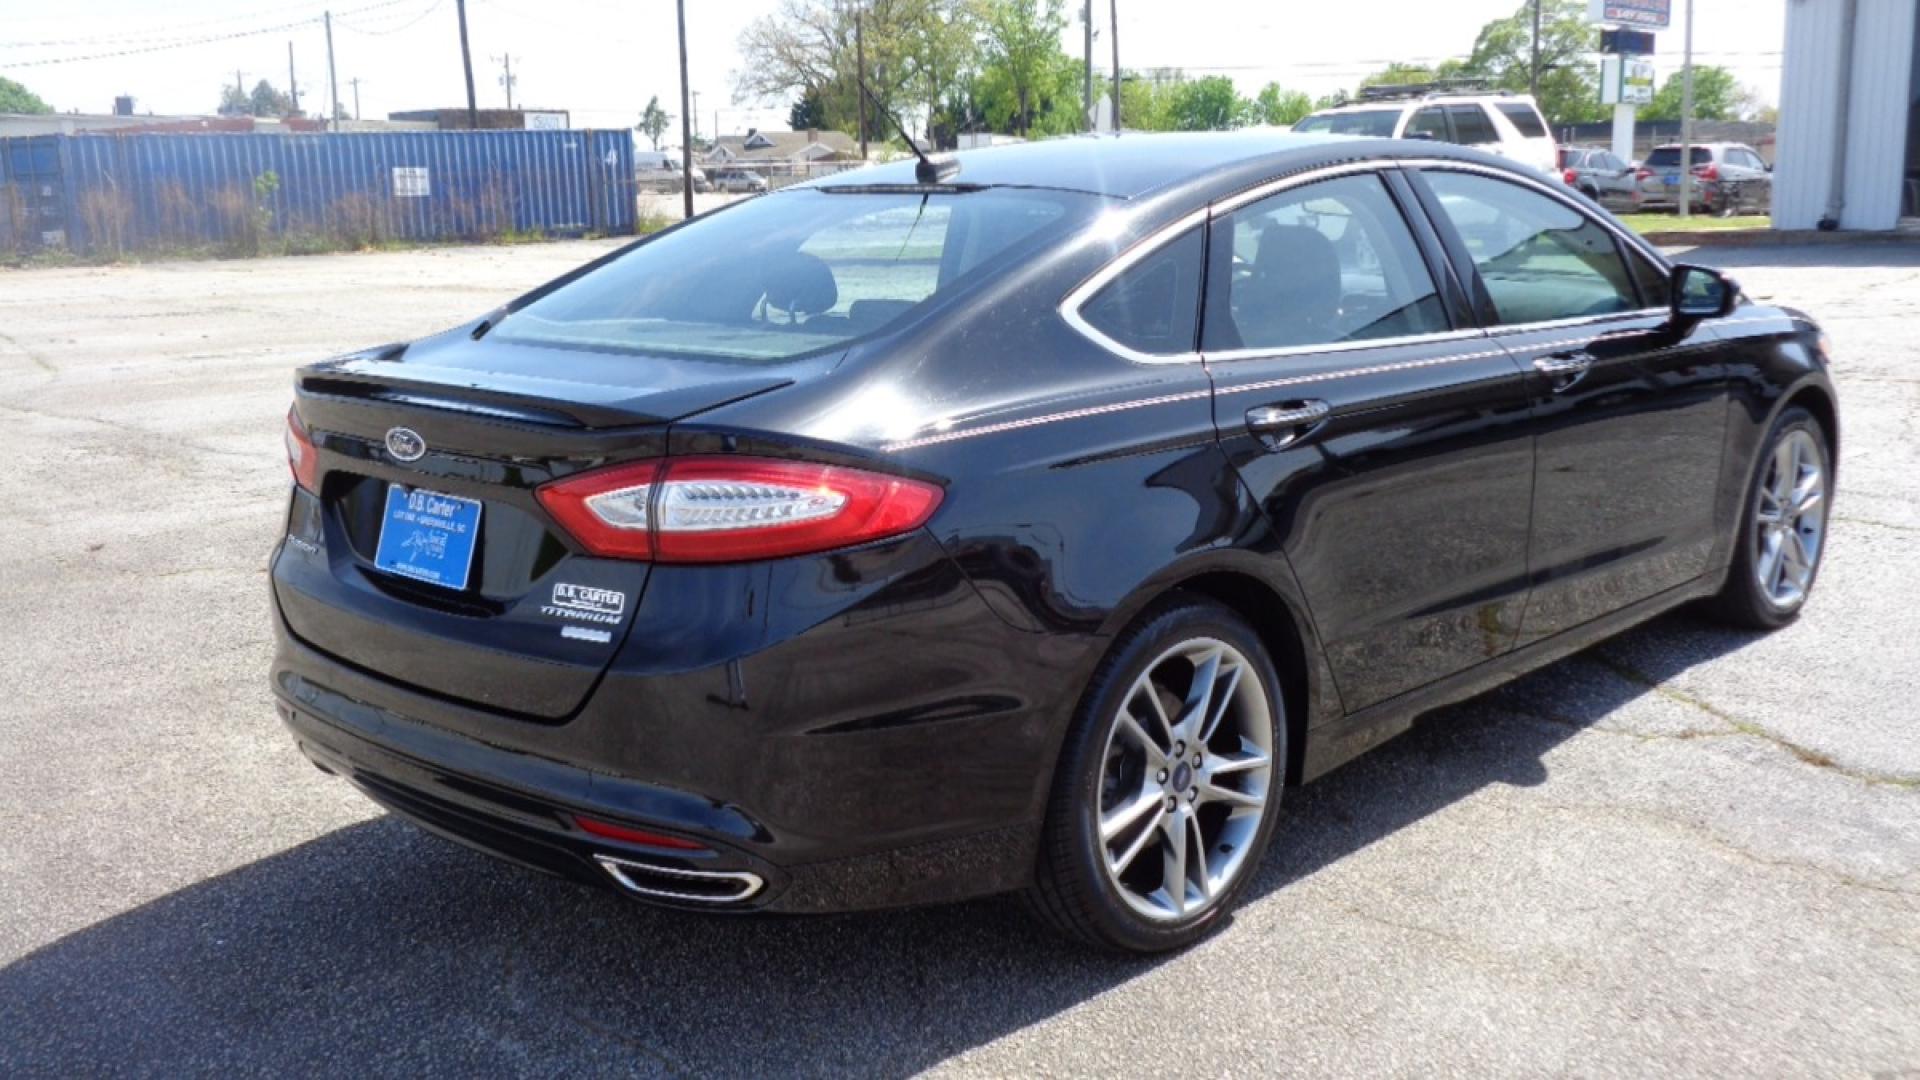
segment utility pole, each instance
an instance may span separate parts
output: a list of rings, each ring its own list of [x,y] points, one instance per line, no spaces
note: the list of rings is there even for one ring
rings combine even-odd
[[[1118,38],[1117,0],[1110,0],[1110,34],[1113,62],[1113,87],[1112,116],[1113,127],[1116,134],[1121,130],[1121,99],[1122,79]]]
[[[1085,0],[1082,15],[1084,30],[1084,87],[1083,94],[1086,129],[1090,131],[1095,129],[1093,93],[1093,0]]]
[[[503,74],[498,81],[505,88],[507,108],[510,112],[513,108],[513,93],[516,80],[511,71],[511,55],[505,55],[493,58],[499,60],[503,63]]]
[[[692,155],[691,112],[686,39],[685,0],[676,0],[679,35],[679,56],[681,79],[681,98],[684,216],[690,219],[694,214],[694,185],[692,177]]]
[[[295,75],[293,43],[289,40],[288,48],[290,115],[300,115],[298,84]]]
[[[1693,192],[1693,156],[1694,71],[1693,60],[1694,34],[1694,0],[1688,0],[1684,37],[1683,92],[1681,121],[1682,131],[1681,189],[1678,213],[1681,218],[1690,217]]]
[[[478,125],[477,116],[477,101],[469,45],[466,12],[466,0],[456,0],[461,51],[467,97],[469,128],[476,129]]]
[[[358,91],[358,87],[363,80],[358,77],[352,77],[348,81],[353,93],[354,107],[353,114],[356,121],[361,120],[361,114],[360,101]]]
[[[1538,100],[1541,69],[1542,0],[1532,0],[1532,36],[1529,93]]]
[[[693,135],[697,137],[699,133],[697,122],[698,118],[698,101],[700,94],[698,91],[691,91],[693,114]],[[718,133],[716,128],[715,134],[716,138]]]
[[[856,77],[858,105],[858,118],[861,158],[864,163],[868,158],[867,105],[864,80],[865,74],[863,28],[861,12],[855,12],[856,62]]]
[[[244,88],[243,75],[241,69],[236,69],[235,73],[236,79],[236,91],[239,99],[243,104],[247,113],[251,114],[251,108]]]
[[[330,11],[324,13],[328,62],[328,101],[325,114],[328,130],[338,132],[337,112],[338,108],[337,82]]]

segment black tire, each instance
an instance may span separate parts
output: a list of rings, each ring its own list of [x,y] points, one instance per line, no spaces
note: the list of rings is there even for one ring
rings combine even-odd
[[[1816,582],[1825,547],[1825,527],[1833,492],[1833,473],[1827,436],[1819,420],[1804,408],[1794,407],[1783,411],[1772,426],[1751,469],[1751,475],[1745,491],[1728,577],[1721,591],[1707,603],[1708,612],[1723,622],[1744,629],[1771,631],[1788,625],[1798,618]],[[1760,554],[1755,532],[1760,488],[1766,482],[1776,449],[1796,431],[1810,434],[1818,456],[1825,492],[1820,506],[1821,542],[1808,580],[1799,597],[1791,603],[1779,604],[1761,586],[1756,569]]]
[[[1274,829],[1286,773],[1287,723],[1277,674],[1258,636],[1236,613],[1216,602],[1197,596],[1175,594],[1155,606],[1119,637],[1093,676],[1060,755],[1042,833],[1035,880],[1026,897],[1037,917],[1073,940],[1116,951],[1149,954],[1183,948],[1218,928],[1255,878]],[[1171,648],[1198,638],[1213,638],[1240,652],[1258,678],[1273,729],[1270,779],[1261,816],[1236,875],[1206,907],[1181,921],[1155,921],[1130,908],[1107,873],[1105,846],[1098,838],[1097,821],[1109,730],[1135,681]]]

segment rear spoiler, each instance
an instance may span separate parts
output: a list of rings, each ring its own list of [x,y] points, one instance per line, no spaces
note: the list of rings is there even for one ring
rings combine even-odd
[[[436,366],[414,362],[390,364],[384,352],[377,356],[360,356],[308,366],[295,372],[296,389],[299,394],[436,409],[527,424],[593,430],[661,424],[788,385],[793,381],[785,376],[745,375],[729,379],[647,389]]]

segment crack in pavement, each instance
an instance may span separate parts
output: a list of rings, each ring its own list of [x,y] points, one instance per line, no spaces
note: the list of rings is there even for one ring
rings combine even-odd
[[[0,331],[0,341],[17,350],[31,362],[49,374],[58,374],[58,367],[15,338]]]
[[[1686,834],[1708,845],[1756,865],[1772,869],[1811,873],[1847,887],[1920,901],[1920,890],[1867,880],[1838,869],[1798,860],[1766,858],[1727,840],[1709,828],[1697,823],[1646,808],[1604,803],[1567,803],[1545,800],[1534,805],[1576,816],[1600,814],[1651,821]]]
[[[1795,742],[1760,725],[1736,716],[1706,701],[1654,679],[1627,662],[1595,649],[1587,655],[1594,661],[1619,676],[1644,687],[1672,701],[1689,706],[1716,718],[1733,728],[1733,732],[1703,733],[1694,737],[1746,735],[1768,742],[1786,751],[1802,762],[1871,785],[1882,785],[1920,791],[1920,777],[1881,772],[1844,765],[1822,752]]]
[[[261,460],[260,455],[246,452],[223,449],[176,436],[143,428],[138,425],[96,417],[60,413],[16,404],[0,403],[0,409],[31,417],[76,423],[95,424],[120,432],[140,437],[151,444],[174,449],[186,449],[209,455],[239,458],[252,462]]]
[[[1920,533],[1920,526],[1902,524],[1882,521],[1874,519],[1850,516],[1836,515],[1830,520],[1847,524],[1858,524],[1904,532]]]

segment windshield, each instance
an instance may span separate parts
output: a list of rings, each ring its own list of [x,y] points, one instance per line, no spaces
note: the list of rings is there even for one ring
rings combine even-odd
[[[835,347],[888,326],[936,294],[956,288],[1065,235],[1093,216],[1104,202],[1096,195],[1006,188],[960,193],[895,192],[850,194],[803,188],[759,197],[662,235],[511,313],[493,333],[504,342],[679,355],[740,362],[772,363]]]
[[[1321,114],[1308,117],[1295,125],[1293,130],[1299,132],[1323,132],[1333,134],[1392,138],[1401,112],[1398,108]]]

